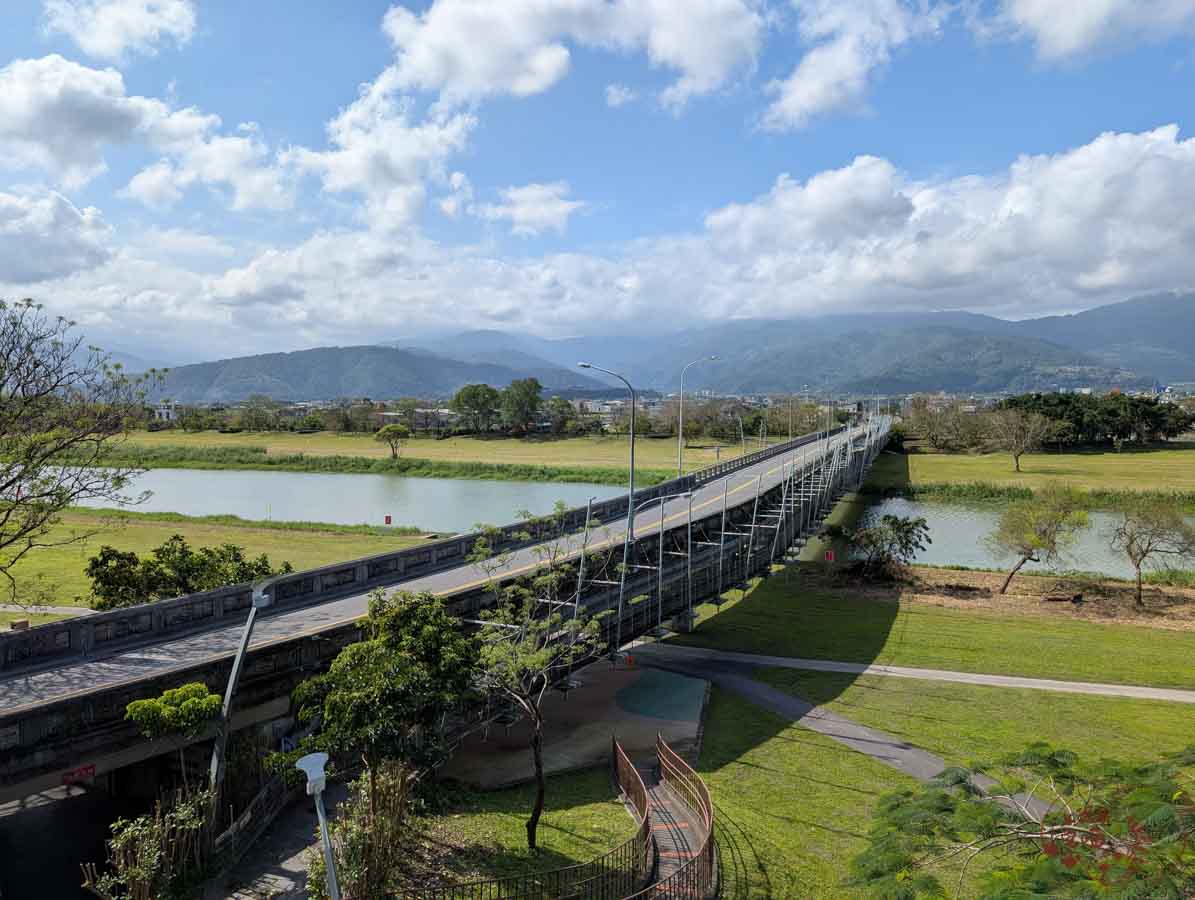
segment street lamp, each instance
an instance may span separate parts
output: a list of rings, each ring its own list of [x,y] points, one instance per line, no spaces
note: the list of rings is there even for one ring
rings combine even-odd
[[[684,375],[690,367],[704,361],[715,361],[719,359],[717,354],[691,361],[682,368],[680,376],[680,389],[678,427],[677,474],[679,478],[683,475],[683,455],[684,437],[683,433],[684,415]]]
[[[624,546],[623,563],[620,578],[618,616],[616,627],[616,640],[613,653],[616,657],[621,645],[621,627],[627,571],[630,564],[630,550],[633,539],[634,526],[635,462],[635,437],[636,393],[628,379],[615,372],[587,362],[578,362],[578,368],[591,369],[607,374],[623,382],[631,395],[630,424],[629,476],[628,480],[627,525]]]
[[[326,784],[325,767],[329,758],[327,753],[317,752],[303,756],[296,763],[296,768],[303,772],[307,779],[307,794],[314,796],[322,839],[326,869],[327,887],[331,900],[340,900],[340,894],[334,856],[328,828],[326,813],[322,795]]]

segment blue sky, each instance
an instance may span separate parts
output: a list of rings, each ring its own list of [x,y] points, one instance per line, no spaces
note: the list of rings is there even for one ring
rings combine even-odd
[[[628,323],[660,332],[732,316],[782,316],[879,309],[963,308],[1016,317],[1080,309],[1151,291],[1193,288],[1195,213],[1180,198],[1195,191],[1195,143],[1187,133],[1195,106],[1195,0],[997,0],[945,3],[922,0],[440,0],[415,4],[186,0],[8,0],[0,33],[0,297],[32,296],[81,322],[99,341],[154,358],[181,360],[484,327],[520,328],[551,336],[609,331]]]

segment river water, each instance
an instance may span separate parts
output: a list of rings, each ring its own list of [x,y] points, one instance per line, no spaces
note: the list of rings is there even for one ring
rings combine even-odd
[[[140,475],[127,493],[151,491],[149,499],[131,509],[144,512],[172,512],[190,515],[234,515],[253,520],[306,521],[353,525],[358,524],[383,525],[387,514],[395,525],[410,525],[437,532],[467,532],[479,523],[504,525],[518,520],[520,510],[527,509],[536,514],[548,514],[558,499],[570,507],[583,506],[588,498],[605,499],[625,493],[625,488],[581,483],[552,483],[404,477],[384,474],[344,474],[222,470],[154,469]],[[111,506],[107,502],[89,505]]]
[[[1010,567],[1014,561],[993,553],[984,541],[995,529],[1000,513],[1000,507],[952,504],[892,498],[871,507],[863,518],[865,523],[873,522],[885,514],[925,518],[930,528],[931,545],[917,556],[916,562],[932,565],[953,565],[998,569]],[[1089,512],[1090,527],[1080,535],[1073,547],[1053,569],[1061,571],[1070,570],[1101,573],[1112,577],[1131,578],[1134,571],[1125,557],[1110,547],[1110,533],[1120,518],[1112,512]],[[1031,570],[1048,570],[1046,566],[1030,563],[1025,568]]]

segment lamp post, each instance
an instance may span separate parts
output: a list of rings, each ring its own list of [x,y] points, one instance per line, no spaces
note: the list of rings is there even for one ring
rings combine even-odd
[[[684,375],[690,367],[704,361],[715,361],[719,359],[717,354],[691,361],[682,368],[680,376],[680,386],[678,428],[677,471],[677,477],[683,476],[684,416]]]
[[[579,362],[578,367],[585,369],[591,369],[602,372],[623,382],[630,394],[631,404],[629,425],[630,435],[629,466],[626,534],[624,540],[623,563],[620,578],[618,616],[616,627],[616,640],[613,653],[616,657],[621,645],[621,623],[623,612],[625,588],[627,573],[630,563],[630,551],[633,540],[634,525],[635,463],[635,439],[636,393],[628,379],[615,372],[587,362]]]
[[[329,758],[327,753],[315,752],[300,758],[296,763],[296,768],[303,772],[307,779],[307,794],[314,796],[316,809],[319,822],[325,859],[328,892],[331,900],[341,900],[334,856],[328,828],[326,813],[322,795],[326,784],[325,767]]]

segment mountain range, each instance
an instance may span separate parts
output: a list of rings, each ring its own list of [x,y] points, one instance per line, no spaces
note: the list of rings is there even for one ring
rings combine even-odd
[[[685,388],[741,393],[833,390],[856,393],[903,393],[920,391],[993,392],[1080,387],[1144,387],[1155,382],[1195,381],[1195,294],[1163,294],[1134,299],[1069,315],[1014,321],[968,312],[877,313],[766,320],[732,320],[663,335],[626,334],[554,339],[495,331],[471,331],[430,339],[394,340],[378,346],[332,347],[238,358],[178,367],[168,373],[158,393],[183,402],[228,402],[263,393],[278,399],[332,399],[340,397],[448,396],[465,383],[484,382],[502,387],[515,378],[536,377],[548,392],[586,391],[619,384],[602,376],[593,379],[575,367],[583,359],[625,374],[637,387],[676,390],[682,366],[696,359],[719,356],[690,369]]]

